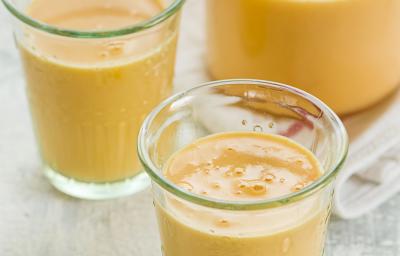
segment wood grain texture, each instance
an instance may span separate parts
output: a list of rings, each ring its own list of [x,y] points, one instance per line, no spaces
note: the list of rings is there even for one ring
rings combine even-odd
[[[40,166],[31,126],[18,56],[12,38],[10,23],[5,9],[1,6],[0,11],[0,221],[0,256],[7,256],[136,256],[161,256],[158,234],[151,201],[151,194],[149,190],[134,196],[111,201],[91,202],[74,199],[61,194],[51,187],[40,173]],[[334,218],[331,222],[326,256],[400,256],[400,194],[377,210],[357,220],[345,221]],[[193,29],[192,22],[203,22],[203,0],[189,0],[185,8],[178,59],[176,86],[178,91],[204,81],[206,74],[203,61],[204,48],[194,46],[201,39],[202,31]]]

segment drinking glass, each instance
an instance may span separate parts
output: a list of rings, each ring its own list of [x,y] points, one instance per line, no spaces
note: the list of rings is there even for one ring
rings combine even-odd
[[[56,188],[72,196],[89,199],[106,199],[135,193],[151,183],[143,171],[136,153],[137,135],[141,124],[147,114],[171,93],[180,11],[185,0],[168,0],[158,14],[138,23],[118,29],[73,30],[44,23],[30,16],[27,11],[31,1],[21,0],[1,0],[13,16],[13,25],[16,44],[19,50],[25,74],[27,91],[34,127],[42,158],[44,174]],[[50,1],[48,8],[53,8]]]
[[[347,155],[348,139],[344,126],[334,112],[318,99],[298,89],[282,84],[258,80],[225,80],[208,83],[173,96],[159,105],[145,120],[139,135],[138,153],[145,169],[152,179],[154,203],[157,215],[164,256],[193,256],[216,255],[257,256],[271,255],[294,256],[323,256],[327,224],[330,216],[335,177],[338,173]],[[317,180],[298,192],[270,199],[254,201],[233,201],[217,199],[189,192],[168,180],[163,174],[163,169],[167,161],[174,153],[198,139],[212,134],[236,131],[250,131],[273,134],[288,137],[310,150],[319,161],[323,169],[323,175]],[[221,224],[220,219],[227,219],[231,224],[231,228],[226,228]]]

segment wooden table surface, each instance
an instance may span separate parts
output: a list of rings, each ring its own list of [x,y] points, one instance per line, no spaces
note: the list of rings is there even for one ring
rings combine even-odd
[[[10,19],[2,5],[0,11],[0,222],[0,256],[133,256],[161,256],[156,224],[151,203],[151,195],[149,190],[133,196],[115,200],[95,202],[74,199],[58,192],[50,186],[40,172],[40,165],[32,131],[18,55],[12,37]],[[400,256],[400,194],[375,211],[359,219],[348,221],[333,218],[330,224],[327,256]],[[201,58],[204,50],[190,49],[190,42],[197,39],[203,31],[193,31],[189,25],[194,22],[203,22],[203,0],[189,0],[185,8],[182,23],[181,43],[179,47],[176,85],[177,91],[202,81],[201,77],[190,74],[190,69],[195,70],[196,66],[190,66],[190,59]]]

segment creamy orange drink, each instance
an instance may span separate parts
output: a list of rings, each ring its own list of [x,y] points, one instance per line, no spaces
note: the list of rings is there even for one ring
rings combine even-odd
[[[400,81],[400,32],[400,0],[235,0],[207,0],[208,58],[209,71],[215,79],[222,79],[246,77],[280,82],[293,85],[315,95],[340,114],[346,114],[361,110],[372,105],[383,98],[397,87]]]
[[[174,154],[165,166],[164,173],[166,178],[187,191],[216,199],[236,201],[254,201],[275,198],[299,191],[320,177],[323,172],[317,160],[311,152],[291,140],[280,136],[260,133],[237,132],[216,134],[196,141]],[[157,210],[164,252],[164,256],[184,256],[225,255],[256,256],[269,255],[320,256],[323,250],[325,225],[328,211],[320,202],[317,196],[300,205],[273,213],[266,213],[261,211],[238,215],[230,212],[213,212],[186,205],[178,200],[170,198],[167,203],[172,209],[169,213],[157,204]],[[291,219],[282,230],[278,231],[281,218]]]
[[[47,172],[55,180],[72,179],[83,184],[92,183],[100,184],[120,181],[137,176],[141,170],[136,151],[137,135],[141,123],[148,112],[171,92],[177,38],[178,10],[183,1],[149,0],[34,0],[26,8],[29,18],[50,28],[39,29],[24,25],[20,28],[21,34],[17,41],[20,50],[26,76],[27,89],[35,128],[42,156]],[[80,195],[61,185],[64,192],[83,197],[107,197],[107,191],[98,190],[100,195]]]

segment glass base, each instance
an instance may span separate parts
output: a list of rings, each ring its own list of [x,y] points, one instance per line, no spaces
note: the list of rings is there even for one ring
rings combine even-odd
[[[143,172],[137,175],[132,178],[117,182],[109,183],[87,183],[75,180],[64,176],[60,174],[54,170],[48,167],[44,167],[44,173],[45,175],[53,186],[62,192],[71,196],[83,199],[95,200],[99,200],[115,198],[130,195],[142,191],[150,185],[150,180],[146,173]]]

